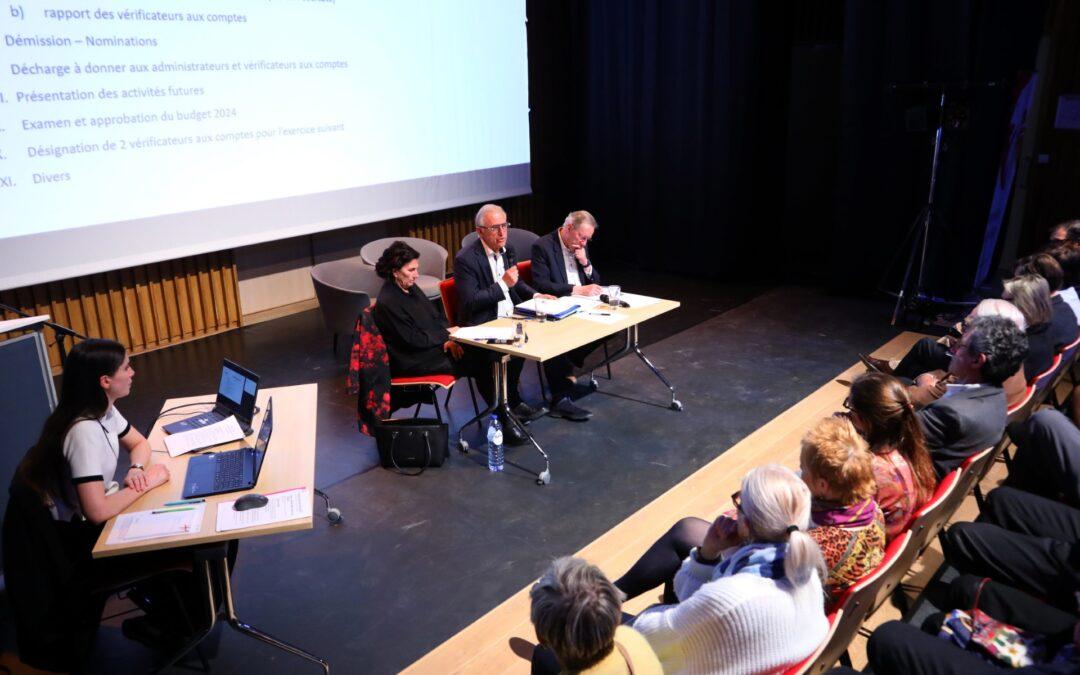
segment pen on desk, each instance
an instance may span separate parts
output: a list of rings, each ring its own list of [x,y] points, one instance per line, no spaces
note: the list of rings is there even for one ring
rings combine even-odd
[[[154,510],[153,509],[152,514],[157,514],[178,512],[185,511],[195,510],[195,506],[189,506],[187,507],[170,509]]]
[[[174,501],[165,503],[164,506],[168,507],[173,506],[182,506],[191,504],[204,503],[206,499],[200,498],[198,499],[191,499]]]
[[[611,316],[611,313],[605,312],[588,312],[588,314],[596,316]]]

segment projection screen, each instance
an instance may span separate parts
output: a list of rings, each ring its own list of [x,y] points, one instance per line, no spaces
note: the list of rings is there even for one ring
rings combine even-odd
[[[525,0],[275,0],[271,2],[225,2],[209,0],[89,3],[59,1],[5,5],[3,68],[0,90],[0,290],[510,196],[530,192]]]

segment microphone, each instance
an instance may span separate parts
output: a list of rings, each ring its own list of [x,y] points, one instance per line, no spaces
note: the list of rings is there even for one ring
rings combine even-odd
[[[619,307],[626,308],[630,308],[630,305],[626,302],[622,300],[619,300],[615,302],[612,302],[608,294],[601,294],[599,297],[600,301],[606,304]]]

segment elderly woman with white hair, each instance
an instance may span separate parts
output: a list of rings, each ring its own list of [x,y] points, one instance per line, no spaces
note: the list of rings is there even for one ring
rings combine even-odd
[[[773,672],[804,659],[823,641],[829,627],[824,612],[822,580],[826,572],[821,550],[807,531],[811,526],[811,493],[805,482],[791,470],[775,464],[752,469],[743,480],[736,502],[737,518],[721,516],[710,526],[700,546],[693,548],[676,573],[673,584],[678,603],[651,607],[638,616],[632,626],[644,635],[659,657],[665,673]]]

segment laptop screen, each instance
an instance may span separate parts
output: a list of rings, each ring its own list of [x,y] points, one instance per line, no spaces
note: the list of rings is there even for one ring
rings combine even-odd
[[[268,400],[266,411],[260,427],[254,449],[254,476],[257,482],[268,446],[272,431],[273,423],[272,397]]]
[[[258,376],[225,358],[223,364],[221,378],[217,398],[217,405],[226,408],[229,413],[233,414],[246,423],[250,423],[254,414],[255,402],[258,389]]]

